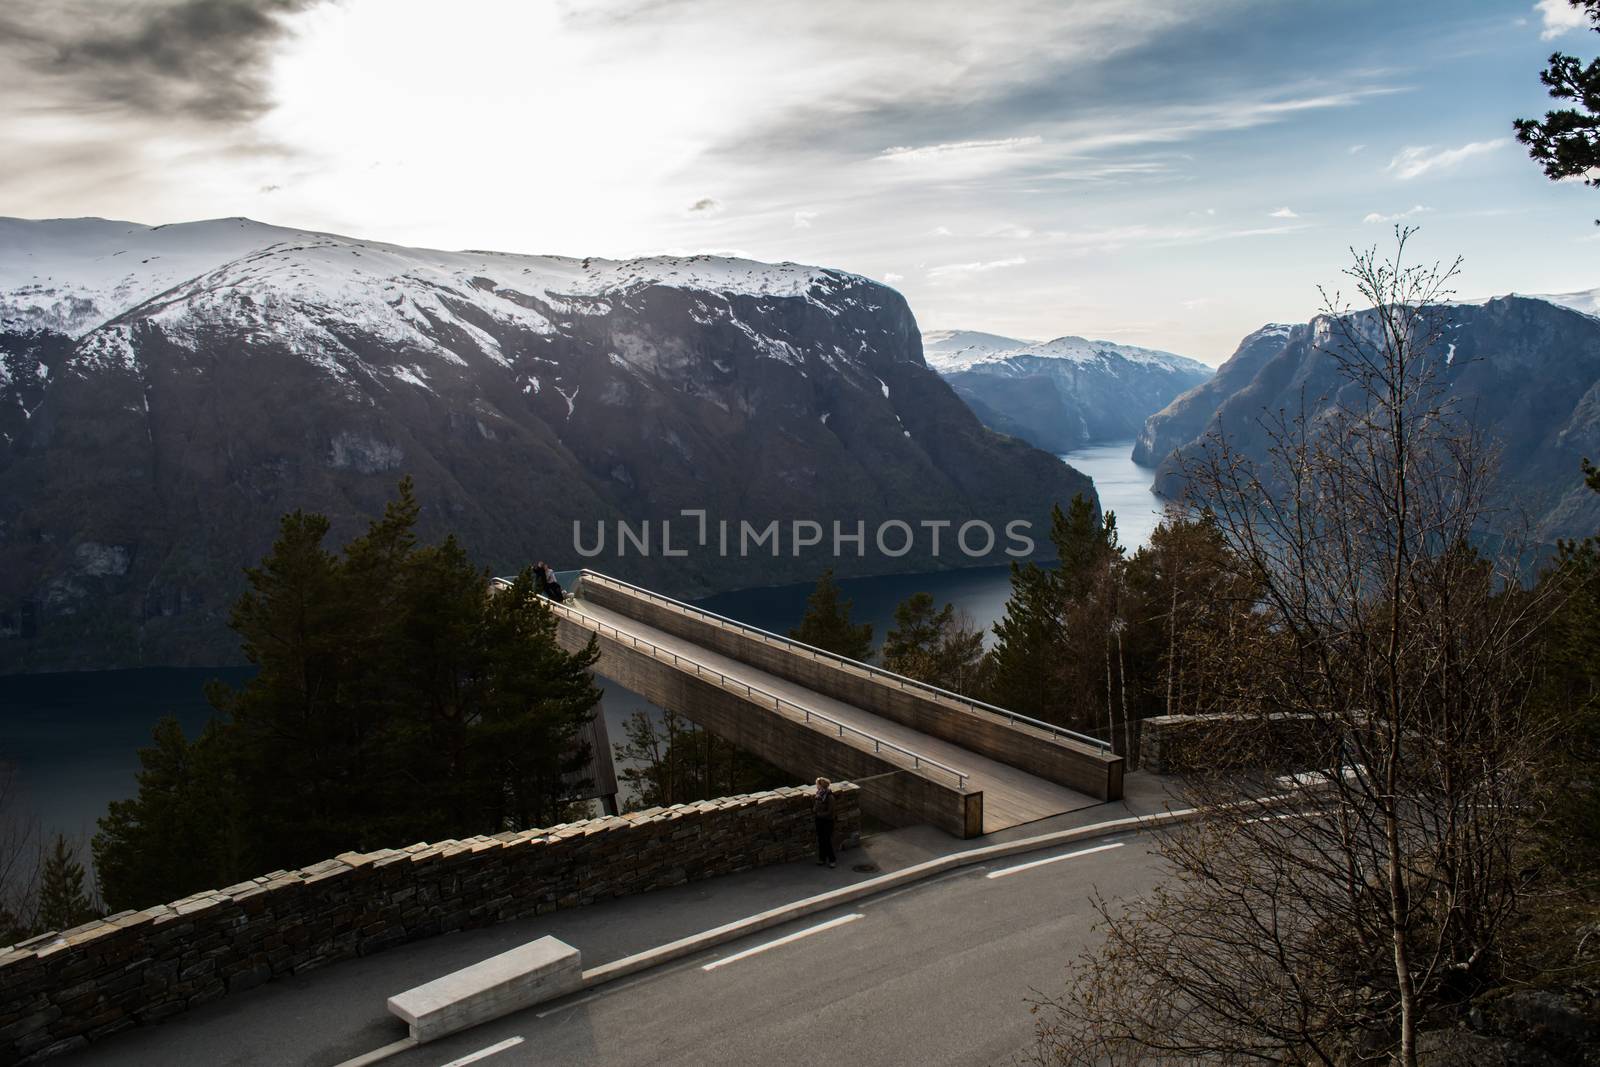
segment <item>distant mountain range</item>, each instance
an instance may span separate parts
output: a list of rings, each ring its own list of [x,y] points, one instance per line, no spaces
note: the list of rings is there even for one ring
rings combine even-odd
[[[1152,349],[1069,336],[1041,343],[971,331],[932,331],[922,335],[927,364],[941,374],[987,426],[1058,454],[1095,442],[1132,438],[1142,428],[1145,418],[1213,374],[1212,368],[1192,359]]]
[[[1050,504],[1093,489],[1089,480],[1045,453],[987,430],[924,360],[917,324],[899,293],[862,277],[815,267],[699,256],[624,261],[423,250],[232,219],[157,227],[97,219],[0,221],[0,671],[226,662],[237,654],[225,620],[243,573],[270,546],[280,514],[299,507],[329,514],[339,542],[379,511],[403,473],[415,477],[425,537],[455,531],[484,565],[502,573],[541,557],[561,568],[580,565],[573,528],[666,519],[703,508],[709,520],[881,522],[1045,520]],[[683,593],[812,579],[825,561],[762,548],[747,559],[700,550],[682,558],[617,554],[614,539],[594,564]],[[939,561],[928,560],[925,541],[905,557],[843,555],[841,574],[967,564],[947,538]]]
[[[1449,328],[1433,356],[1437,378],[1455,409],[1490,437],[1501,449],[1498,504],[1504,508],[1501,526],[1528,524],[1533,537],[1543,543],[1600,532],[1600,498],[1582,485],[1581,458],[1600,459],[1600,316],[1600,290],[1540,297],[1510,296],[1438,308]],[[1182,465],[1200,455],[1209,434],[1224,433],[1240,451],[1261,461],[1269,445],[1259,420],[1263,412],[1298,412],[1303,398],[1308,418],[1348,397],[1350,386],[1336,374],[1325,317],[1306,324],[1273,324],[1248,335],[1212,379],[1184,394],[1147,420],[1132,454],[1136,462],[1158,468],[1154,485],[1163,496],[1178,497],[1187,489]]]

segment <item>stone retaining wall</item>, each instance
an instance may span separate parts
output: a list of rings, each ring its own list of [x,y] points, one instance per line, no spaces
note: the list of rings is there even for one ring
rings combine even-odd
[[[1213,714],[1148,717],[1142,721],[1139,742],[1139,769],[1160,775],[1270,769],[1297,769],[1325,765],[1334,747],[1321,735],[1317,722],[1309,716],[1284,713],[1264,715]]]
[[[298,871],[279,871],[233,886],[34,938],[0,952],[0,1063],[32,1062],[71,1050],[130,1026],[152,1023],[232,992],[404,942],[813,856],[812,787],[796,787],[577,822],[543,829],[338,856]],[[836,787],[837,832],[848,845],[860,835],[859,788],[843,782]]]

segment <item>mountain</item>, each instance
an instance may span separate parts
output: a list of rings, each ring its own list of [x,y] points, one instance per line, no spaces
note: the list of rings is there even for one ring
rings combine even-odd
[[[1584,487],[1579,465],[1583,457],[1600,458],[1600,319],[1562,305],[1586,294],[1573,294],[1560,300],[1511,296],[1436,308],[1447,325],[1444,341],[1432,355],[1436,380],[1455,409],[1499,445],[1499,504],[1508,510],[1505,523],[1528,521],[1537,541],[1588,536],[1600,528],[1600,499]],[[1351,386],[1339,376],[1330,351],[1331,322],[1324,316],[1304,325],[1271,325],[1248,335],[1212,380],[1184,394],[1147,420],[1133,454],[1137,462],[1158,466],[1155,489],[1164,496],[1177,497],[1185,490],[1182,463],[1200,455],[1207,435],[1224,432],[1241,452],[1261,461],[1269,444],[1257,420],[1265,412],[1298,412],[1303,398],[1308,418],[1350,398]]]
[[[940,331],[923,334],[927,363],[940,373],[988,427],[1059,454],[1088,443],[1134,437],[1148,416],[1186,390],[1210,378],[1213,369],[1194,360],[1161,351],[1069,336],[1041,343],[970,331]]]
[[[841,574],[973,563],[945,542],[935,562],[925,537],[898,559],[872,551],[872,531],[885,519],[1046,523],[1049,504],[1092,489],[1089,480],[1048,455],[987,431],[923,359],[918,328],[902,297],[880,284],[832,269],[701,256],[620,261],[417,249],[231,219],[156,227],[96,219],[34,221],[0,219],[0,671],[230,661],[237,653],[225,620],[248,567],[270,546],[280,514],[299,507],[329,515],[336,543],[361,529],[407,473],[415,480],[426,538],[453,532],[498,573],[542,558],[561,568],[590,563],[682,594],[814,578],[824,560],[762,545],[738,556],[739,521],[866,522],[866,553],[844,541]],[[683,509],[706,511],[711,543],[684,556],[664,557],[659,522],[673,520],[674,553],[697,528]],[[652,520],[652,553],[618,545],[615,523]],[[603,522],[611,540],[593,561],[577,553],[578,524],[589,547]],[[716,550],[719,519],[735,531],[729,555]]]

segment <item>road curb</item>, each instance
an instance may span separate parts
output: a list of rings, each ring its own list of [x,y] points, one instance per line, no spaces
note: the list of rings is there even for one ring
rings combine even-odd
[[[794,902],[584,971],[583,989],[590,989],[766,929],[911,884],[960,868],[1122,832],[1146,830],[1177,824],[1202,814],[1202,808],[1188,808],[1145,815],[1137,815],[950,854]]]
[[[800,918],[914,884],[957,869],[1124,832],[1139,832],[1174,825],[1223,809],[1186,808],[1121,818],[953,853],[794,902],[583,971],[581,990],[589,990],[761,931]],[[344,1067],[372,1064],[418,1045],[408,1039],[338,1065]],[[1315,787],[1302,787],[1293,791],[1240,801],[1237,806],[1275,805],[1290,802],[1314,791]]]

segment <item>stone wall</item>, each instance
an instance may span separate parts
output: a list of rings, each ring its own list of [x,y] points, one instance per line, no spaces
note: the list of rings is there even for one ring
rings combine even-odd
[[[67,1052],[127,1027],[153,1023],[226,994],[402,943],[813,855],[812,787],[794,787],[511,833],[340,856],[297,871],[279,871],[221,890],[201,892],[170,904],[120,914],[0,950],[0,1063],[28,1062]],[[843,782],[836,787],[839,835],[849,845],[860,835],[859,788]]]
[[[1318,731],[1317,724],[1310,716],[1278,713],[1266,715],[1209,714],[1149,717],[1142,721],[1139,742],[1139,768],[1143,771],[1163,775],[1202,772],[1225,772],[1265,769],[1300,769],[1326,765],[1334,748]]]

